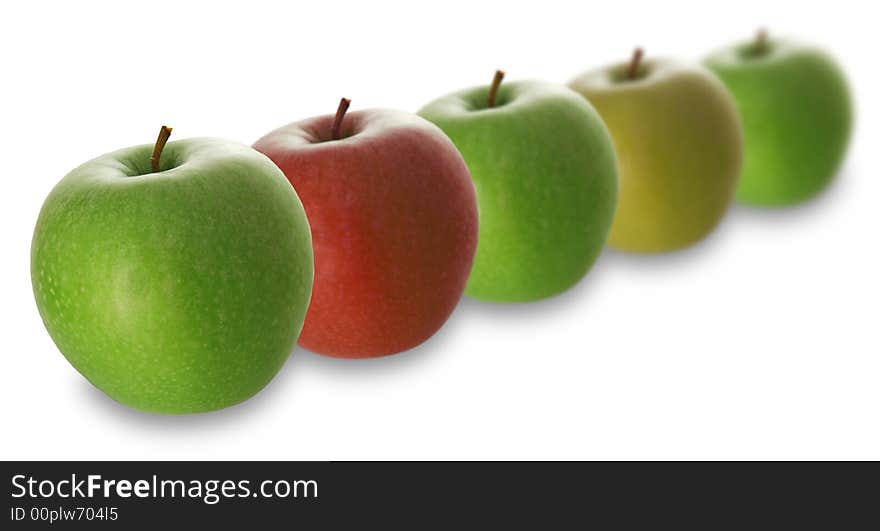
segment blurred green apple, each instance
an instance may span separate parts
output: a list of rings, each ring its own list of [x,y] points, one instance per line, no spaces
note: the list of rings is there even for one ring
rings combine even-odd
[[[67,360],[93,384],[114,399],[133,408],[160,413],[192,413],[227,407],[251,397],[267,384],[288,357],[301,328],[311,292],[313,270],[310,231],[302,205],[281,171],[265,156],[244,145],[217,139],[188,139],[164,144],[161,135],[156,147],[143,145],[112,152],[77,167],[59,182],[44,203],[33,235],[31,269],[35,299],[47,330]]]
[[[816,195],[828,185],[842,164],[852,129],[853,113],[849,90],[842,70],[830,56],[817,48],[791,41],[767,38],[765,32],[759,32],[757,39],[732,45],[709,56],[704,63],[719,76],[732,93],[742,118],[745,134],[745,154],[743,171],[737,192],[737,199],[745,203],[770,206],[798,203]]]
[[[574,92],[561,85],[534,81],[501,84],[500,72],[492,85],[470,88],[441,98],[424,107],[419,114],[438,125],[450,138],[464,157],[475,184],[479,214],[479,237],[474,265],[465,293],[474,298],[502,302],[529,301],[544,298],[564,291],[584,276],[604,246],[615,208],[617,191],[617,167],[610,136],[596,111]]]

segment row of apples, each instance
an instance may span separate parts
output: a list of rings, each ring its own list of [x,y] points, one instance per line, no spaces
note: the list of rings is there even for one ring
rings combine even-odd
[[[94,159],[73,170],[54,188],[41,209],[31,250],[33,290],[44,324],[62,353],[86,378],[116,400],[141,410],[185,414],[224,408],[253,396],[275,376],[296,342],[319,354],[350,358],[385,356],[407,350],[429,339],[446,321],[463,295],[500,303],[533,301],[558,294],[583,279],[605,245],[632,252],[667,252],[695,243],[714,229],[734,199],[761,206],[789,205],[808,199],[824,188],[842,163],[850,134],[852,113],[846,80],[833,58],[814,47],[769,37],[760,31],[756,39],[719,50],[701,65],[645,57],[639,48],[629,61],[579,75],[566,86],[540,81],[505,82],[499,70],[490,84],[456,92],[426,105],[418,114],[382,109],[347,112],[350,102],[343,98],[336,113],[298,121],[268,133],[251,147],[223,140],[199,138],[168,142],[171,128],[163,127],[155,144],[128,148]]]

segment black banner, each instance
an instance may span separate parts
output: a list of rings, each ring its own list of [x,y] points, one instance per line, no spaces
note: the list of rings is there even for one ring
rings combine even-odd
[[[1,529],[57,528],[66,529],[135,529],[148,526],[218,525],[222,530],[245,526],[264,528],[310,526],[316,529],[355,525],[359,528],[402,527],[411,529],[436,528],[439,524],[465,530],[481,523],[493,528],[504,523],[541,529],[578,528],[603,523],[624,529],[637,524],[695,524],[708,528],[734,523],[752,527],[785,526],[800,521],[846,529],[865,528],[866,523],[878,524],[878,465],[874,463],[617,463],[551,462],[547,463],[425,462],[3,462],[6,505]]]

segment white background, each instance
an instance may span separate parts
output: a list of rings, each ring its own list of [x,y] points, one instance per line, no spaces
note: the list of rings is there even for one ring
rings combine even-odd
[[[880,183],[878,172],[878,40],[867,2],[802,3],[734,2],[455,2],[447,0],[432,8],[419,2],[147,2],[135,7],[134,2],[7,2],[0,8],[2,207],[0,406],[2,413],[1,459],[880,459],[880,345],[878,339]],[[413,351],[384,359],[358,361],[326,359],[298,348],[270,386],[247,403],[216,413],[179,417],[144,414],[117,404],[87,383],[62,357],[43,328],[34,303],[29,278],[29,242],[40,205],[54,184],[77,164],[114,149],[153,141],[161,123],[173,125],[175,138],[209,135],[250,143],[269,130],[295,119],[333,112],[340,96],[353,98],[353,109],[380,106],[412,110],[449,91],[489,81],[495,68],[505,68],[510,79],[539,78],[564,82],[580,71],[627,57],[636,44],[649,53],[695,59],[732,40],[750,37],[758,26],[828,46],[848,69],[857,104],[857,129],[848,159],[835,185],[815,201],[782,211],[734,207],[720,228],[707,240],[683,252],[651,257],[605,252],[585,280],[562,296],[534,304],[501,306],[465,300],[437,336]]]

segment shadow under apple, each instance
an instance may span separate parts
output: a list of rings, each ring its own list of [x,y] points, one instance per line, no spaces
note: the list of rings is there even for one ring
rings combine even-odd
[[[173,415],[150,413],[134,409],[117,402],[84,379],[80,379],[82,393],[94,408],[103,414],[120,422],[143,427],[197,430],[238,422],[253,416],[272,402],[282,398],[282,389],[287,386],[297,386],[299,378],[307,378],[315,372],[330,373],[335,378],[347,379],[351,378],[361,382],[372,375],[388,376],[390,372],[404,372],[415,369],[425,363],[426,359],[439,355],[449,347],[449,338],[457,332],[461,309],[459,305],[444,326],[428,340],[410,350],[393,355],[373,358],[355,359],[334,358],[316,354],[296,346],[282,368],[262,390],[252,397],[236,405],[216,411],[195,414]]]
[[[816,195],[803,202],[787,206],[762,207],[746,205],[735,202],[728,216],[738,219],[747,217],[753,219],[775,223],[797,224],[802,222],[805,218],[822,215],[835,205],[842,202],[850,191],[852,186],[852,172],[847,165],[831,180],[827,187]]]
[[[103,416],[137,428],[185,430],[197,431],[214,426],[218,427],[231,422],[239,422],[246,418],[251,417],[273,399],[277,399],[281,389],[290,378],[289,373],[293,364],[290,358],[270,382],[259,392],[249,399],[224,409],[209,412],[192,414],[164,414],[147,412],[131,408],[114,400],[84,378],[80,378],[81,393],[89,404]],[[302,356],[306,353],[297,347],[291,357]]]
[[[480,300],[466,296],[462,298],[457,311],[463,314],[469,314],[478,315],[483,318],[510,320],[516,320],[553,319],[560,315],[573,310],[577,305],[581,304],[584,298],[589,298],[609,266],[609,249],[604,248],[586,275],[573,286],[563,292],[541,300],[526,302],[500,303]]]

